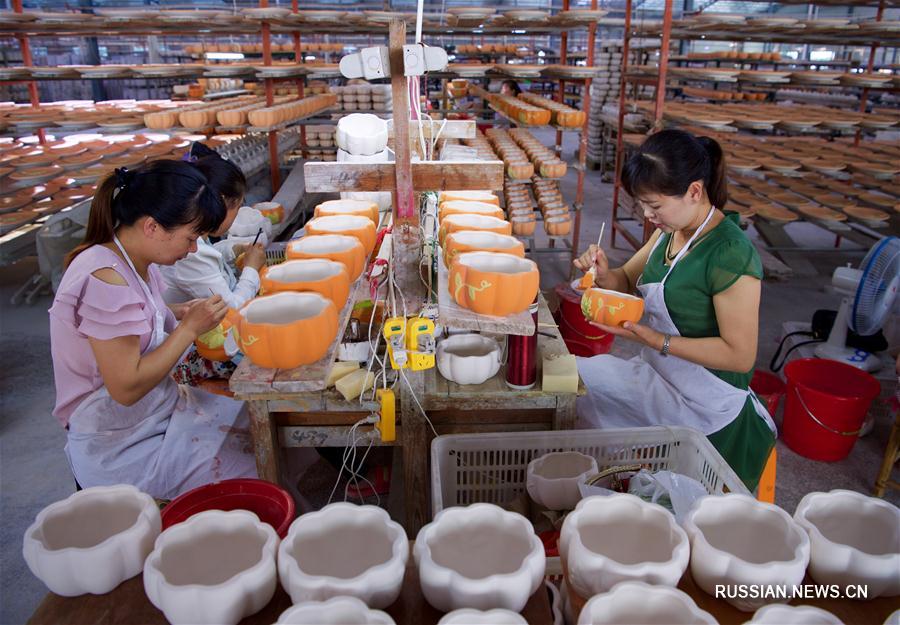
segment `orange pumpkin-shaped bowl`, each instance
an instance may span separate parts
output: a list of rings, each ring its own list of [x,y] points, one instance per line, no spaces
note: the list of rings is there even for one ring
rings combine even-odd
[[[338,311],[333,302],[319,293],[305,292],[282,292],[253,299],[240,309],[237,326],[237,342],[242,352],[255,364],[261,367],[287,369],[316,362],[325,355],[338,332]]]
[[[375,224],[369,218],[356,215],[333,215],[313,218],[306,225],[306,232],[311,235],[330,234],[342,234],[354,236],[363,244],[367,256],[373,251],[376,240]]]
[[[324,235],[309,235],[289,242],[285,252],[287,260],[300,259],[327,259],[342,263],[346,268],[351,282],[355,282],[365,268],[367,255],[362,243],[356,237],[347,235],[328,234]]]
[[[482,215],[464,214],[447,215],[441,222],[439,232],[439,239],[442,245],[447,235],[453,232],[463,230],[477,230],[494,232],[499,234],[510,235],[512,231],[511,223],[496,217]]]
[[[499,198],[493,192],[485,190],[461,190],[457,191],[449,190],[445,190],[440,193],[439,203],[443,204],[444,202],[460,200],[465,201],[474,201],[492,204],[499,206]]]
[[[314,217],[342,215],[350,215],[361,216],[369,218],[377,226],[379,219],[377,203],[363,200],[341,199],[339,200],[331,200],[321,203],[315,207],[314,213]]]
[[[582,311],[586,319],[593,322],[611,326],[620,326],[627,322],[638,322],[642,316],[644,308],[643,299],[632,295],[610,290],[598,288],[589,288],[584,291],[581,302]]]
[[[540,278],[537,266],[533,261],[508,254],[489,252],[470,252],[457,255],[450,267],[449,278],[449,287],[450,293],[456,303],[479,314],[498,316],[505,316],[519,313],[527,309],[535,299],[538,291]]]
[[[205,333],[198,336],[194,343],[198,353],[202,357],[208,360],[223,362],[230,360],[226,353],[225,346],[227,335],[232,326],[233,315],[229,315],[224,319],[214,328]]]
[[[512,219],[512,225],[513,233],[517,236],[530,237],[534,235],[536,227],[536,218],[532,215],[530,216],[514,216]]]
[[[452,214],[471,214],[492,216],[501,219],[505,216],[502,209],[493,204],[474,201],[466,201],[454,200],[441,203],[439,210],[439,221]]]
[[[291,260],[263,269],[260,276],[262,293],[267,294],[285,291],[304,291],[320,293],[329,299],[340,309],[344,306],[349,296],[350,278],[345,265],[337,261],[322,259]]]
[[[443,250],[443,258],[445,265],[449,268],[454,258],[459,254],[478,251],[484,251],[509,254],[524,258],[524,244],[514,237],[486,231],[463,231],[454,232],[448,235],[445,240]]]
[[[261,202],[253,205],[253,208],[257,210],[274,225],[280,223],[284,218],[284,208],[279,202]]]

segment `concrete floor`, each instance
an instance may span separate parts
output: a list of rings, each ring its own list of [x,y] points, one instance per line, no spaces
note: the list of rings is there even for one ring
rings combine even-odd
[[[0,383],[0,510],[0,624],[24,623],[47,591],[29,572],[21,556],[22,534],[41,508],[74,492],[74,485],[63,451],[66,434],[51,415],[54,393],[46,311],[51,301],[49,297],[40,298],[33,306],[12,307],[8,300],[16,288],[37,269],[33,259],[0,270],[0,346],[8,361]],[[845,488],[870,494],[886,442],[891,421],[884,406],[878,406],[875,431],[860,440],[847,460],[835,463],[819,463],[798,456],[780,443],[776,501],[791,514],[805,492]],[[820,272],[817,278],[764,283],[758,366],[766,369],[786,320],[808,320],[816,308],[836,308],[836,298],[824,290],[834,267],[845,262],[859,263],[864,250],[859,249],[854,253],[831,253],[810,255]],[[610,219],[611,186],[600,183],[598,174],[590,172],[586,179],[581,244],[597,241],[601,223]],[[307,457],[299,459],[298,472],[302,474],[310,504],[319,506],[326,501],[336,473],[326,462]],[[568,275],[568,258],[561,255],[541,257],[542,287],[548,290]],[[804,244],[827,246],[834,240],[813,225],[797,224],[789,227],[791,235]],[[562,184],[565,197],[574,198],[575,171],[571,171]],[[401,516],[396,485],[388,506],[394,516]],[[627,258],[630,250],[621,248],[609,252],[615,263]],[[575,148],[573,137],[567,137],[565,153],[570,156]],[[894,491],[886,498],[900,505],[900,492]],[[607,226],[604,244],[608,245],[610,230]],[[751,227],[750,237],[757,236]]]

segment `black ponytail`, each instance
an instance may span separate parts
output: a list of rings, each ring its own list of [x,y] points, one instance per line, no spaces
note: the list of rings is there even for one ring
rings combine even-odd
[[[633,197],[648,193],[654,193],[676,197],[684,196],[693,181],[702,180],[708,197],[713,206],[722,209],[728,203],[727,182],[724,153],[718,142],[709,137],[696,137],[684,131],[671,129],[661,131],[647,138],[637,151],[626,162],[622,172],[622,183],[626,191]]]
[[[204,175],[213,189],[222,196],[227,205],[242,200],[246,191],[247,183],[246,179],[240,168],[230,161],[221,157],[218,153],[200,142],[194,142],[189,153],[189,162]]]
[[[225,219],[226,209],[220,194],[213,190],[201,172],[189,163],[173,160],[153,160],[134,170],[118,169],[106,176],[100,184],[92,201],[88,224],[83,242],[66,257],[66,267],[81,252],[94,245],[107,243],[113,240],[116,227],[133,225],[140,217],[150,216],[167,231],[190,223],[198,234],[216,231]]]

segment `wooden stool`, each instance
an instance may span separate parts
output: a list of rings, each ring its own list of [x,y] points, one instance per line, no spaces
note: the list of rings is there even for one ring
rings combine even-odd
[[[900,409],[895,413],[895,419],[886,448],[882,465],[875,484],[874,493],[875,497],[883,497],[887,487],[895,489],[900,489],[900,482],[890,479],[894,465],[900,458]]]
[[[762,502],[770,503],[774,504],[775,496],[777,454],[776,447],[773,446],[757,487],[757,499]]]

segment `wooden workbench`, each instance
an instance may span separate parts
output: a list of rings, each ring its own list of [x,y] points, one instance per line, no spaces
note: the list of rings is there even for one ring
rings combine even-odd
[[[346,401],[334,390],[306,390],[314,387],[296,380],[300,374],[262,369],[242,363],[231,379],[230,387],[236,398],[248,401],[251,418],[251,427],[260,478],[275,482],[281,482],[279,447],[345,447],[349,441],[349,429],[354,423],[378,410],[374,402]],[[568,353],[544,299],[539,297],[538,378],[534,388],[527,391],[514,391],[506,386],[504,368],[493,378],[480,385],[462,386],[447,381],[434,369],[425,371],[423,392],[417,396],[438,434],[559,429],[574,428],[577,395],[573,393],[545,393],[540,388],[540,356]],[[404,428],[400,405],[397,412],[399,418],[396,441],[384,444],[371,424],[358,428],[357,441],[359,445],[394,445],[402,447],[402,465],[419,475],[418,481],[404,480],[404,499],[407,531],[414,534],[429,518],[429,501],[428,456],[433,433],[430,427]]]
[[[111,592],[103,595],[86,595],[69,598],[50,593],[46,596],[28,621],[28,625],[83,625],[87,624],[120,625],[167,625],[167,621],[161,611],[151,604],[145,593],[142,576],[140,575],[123,583]],[[399,598],[385,610],[399,625],[434,625],[444,615],[427,603],[420,588],[418,572],[411,553]],[[530,625],[549,625],[553,623],[548,594],[545,585],[542,583],[521,612]],[[241,625],[270,625],[276,621],[281,613],[292,605],[289,595],[278,584],[274,597],[263,610],[241,621]]]

